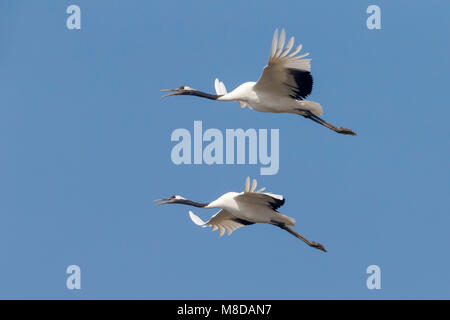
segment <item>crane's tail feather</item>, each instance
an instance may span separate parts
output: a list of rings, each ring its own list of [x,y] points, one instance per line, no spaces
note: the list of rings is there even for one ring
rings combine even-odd
[[[272,218],[272,221],[276,222],[278,224],[283,224],[289,226],[295,226],[296,220],[293,218],[277,212],[276,216]]]
[[[227,90],[223,82],[216,78],[215,81],[215,90],[217,95],[223,95],[227,94]]]
[[[302,101],[298,101],[299,107],[299,114],[303,115],[302,112],[303,111],[308,111],[312,113],[317,116],[321,116],[323,115],[323,111],[322,107],[319,103],[311,101],[307,101],[303,100]]]

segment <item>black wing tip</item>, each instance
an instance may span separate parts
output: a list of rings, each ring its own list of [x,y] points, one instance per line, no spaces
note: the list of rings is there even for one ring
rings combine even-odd
[[[290,95],[292,98],[300,100],[304,99],[312,92],[313,84],[313,78],[310,72],[305,70],[301,70],[289,68],[287,69],[290,75],[292,75],[297,86],[297,88],[292,88],[292,90],[294,94]]]
[[[243,225],[245,225],[245,226],[254,224],[254,222],[251,222],[247,220],[239,218],[234,218],[233,220]]]
[[[276,211],[278,209],[282,206],[283,206],[285,202],[285,198],[281,199],[282,200],[274,198],[273,197],[273,202],[270,202],[269,204],[272,209]]]

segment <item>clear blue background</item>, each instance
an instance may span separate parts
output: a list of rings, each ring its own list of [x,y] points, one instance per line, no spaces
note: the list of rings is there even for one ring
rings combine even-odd
[[[449,136],[449,1],[221,1],[8,1],[0,5],[0,298],[138,298],[335,299],[450,298]],[[325,120],[357,130],[357,137],[339,135],[299,116],[267,114],[239,108],[238,103],[221,103],[189,97],[161,98],[160,89],[188,85],[212,93],[214,77],[219,77],[231,89],[243,82],[257,80],[268,58],[274,28],[284,27],[311,55],[315,87],[310,99],[322,103]],[[330,252],[325,254],[310,248],[283,231],[268,225],[255,225],[238,230],[229,238],[195,226],[189,219],[187,206],[156,207],[152,200],[177,193],[198,201],[211,201],[227,191],[241,191],[247,175],[258,178],[259,184],[288,198],[281,212],[297,219],[297,230],[310,239],[322,242]],[[193,120],[203,120],[203,128],[280,128],[280,170],[276,176],[259,176],[259,165],[177,166],[170,161],[170,133],[177,128],[193,129]],[[72,3],[82,7],[82,30],[66,29],[66,7]],[[366,7],[371,4],[381,5],[382,31],[366,29]],[[82,290],[66,290],[66,268],[73,263],[82,269]],[[366,289],[366,268],[375,263],[382,270],[381,290]],[[205,219],[216,211],[193,210]]]

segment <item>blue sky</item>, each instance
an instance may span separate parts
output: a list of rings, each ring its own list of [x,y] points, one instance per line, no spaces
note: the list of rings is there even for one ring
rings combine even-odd
[[[117,299],[406,299],[450,298],[449,213],[449,100],[449,1],[348,1],[344,2],[290,1],[170,1],[9,1],[0,3],[0,274],[0,298]],[[239,108],[238,103],[221,103],[189,97],[161,98],[160,89],[188,85],[211,93],[215,76],[221,78],[230,90],[244,81],[256,81],[268,58],[273,29],[284,27],[311,56],[315,86],[310,100],[322,103],[325,120],[357,130],[357,137],[339,135],[298,116],[269,114]],[[255,225],[240,229],[228,238],[198,227],[189,220],[187,206],[156,207],[152,200],[177,193],[198,201],[211,201],[227,191],[242,191],[246,175],[257,178],[260,185],[285,196],[288,201],[279,211],[297,219],[296,231],[327,246],[328,254],[313,250],[283,231],[268,225]],[[193,130],[194,120],[202,120],[204,128],[280,129],[280,168],[277,175],[260,176],[258,165],[174,165],[171,160],[171,132],[179,127]],[[82,290],[67,290],[65,269],[73,263],[81,267]],[[66,7],[72,4],[81,6],[82,30],[66,29]],[[366,289],[366,267],[375,264],[381,267],[381,290]],[[371,4],[380,5],[382,30],[368,30],[366,8]],[[193,210],[204,219],[216,211]]]

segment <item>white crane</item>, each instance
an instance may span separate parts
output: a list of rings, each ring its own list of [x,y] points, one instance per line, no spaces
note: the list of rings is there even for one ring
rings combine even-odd
[[[294,38],[292,36],[285,47],[286,36],[284,28],[278,38],[278,28],[274,33],[268,65],[264,68],[263,73],[257,82],[247,82],[242,84],[232,91],[228,93],[223,82],[215,79],[215,95],[202,92],[186,86],[178,87],[180,88],[160,90],[170,92],[163,97],[178,95],[191,95],[218,101],[238,101],[241,107],[249,106],[249,108],[262,112],[281,113],[290,113],[297,114],[314,121],[338,133],[352,135],[357,135],[352,130],[345,128],[335,126],[318,117],[323,114],[322,108],[319,103],[304,100],[312,91],[313,83],[313,79],[310,72],[311,68],[310,63],[310,59],[304,59],[308,54],[297,55],[300,51],[303,45],[299,45],[294,51],[290,52],[294,44]]]
[[[222,209],[215,214],[206,223],[191,211],[189,211],[190,217],[195,224],[204,227],[211,226],[213,231],[218,229],[221,237],[226,230],[229,236],[235,230],[243,226],[259,223],[264,223],[273,225],[285,230],[312,247],[326,252],[324,246],[318,242],[310,241],[299,234],[289,226],[295,226],[295,219],[282,214],[276,210],[284,204],[285,199],[280,195],[264,192],[265,187],[255,191],[258,182],[254,179],[250,186],[250,178],[247,176],[244,192],[229,192],[221,196],[217,199],[208,203],[201,203],[189,200],[179,195],[175,195],[170,197],[156,200],[158,205],[165,204],[183,204],[206,209],[217,208]]]

